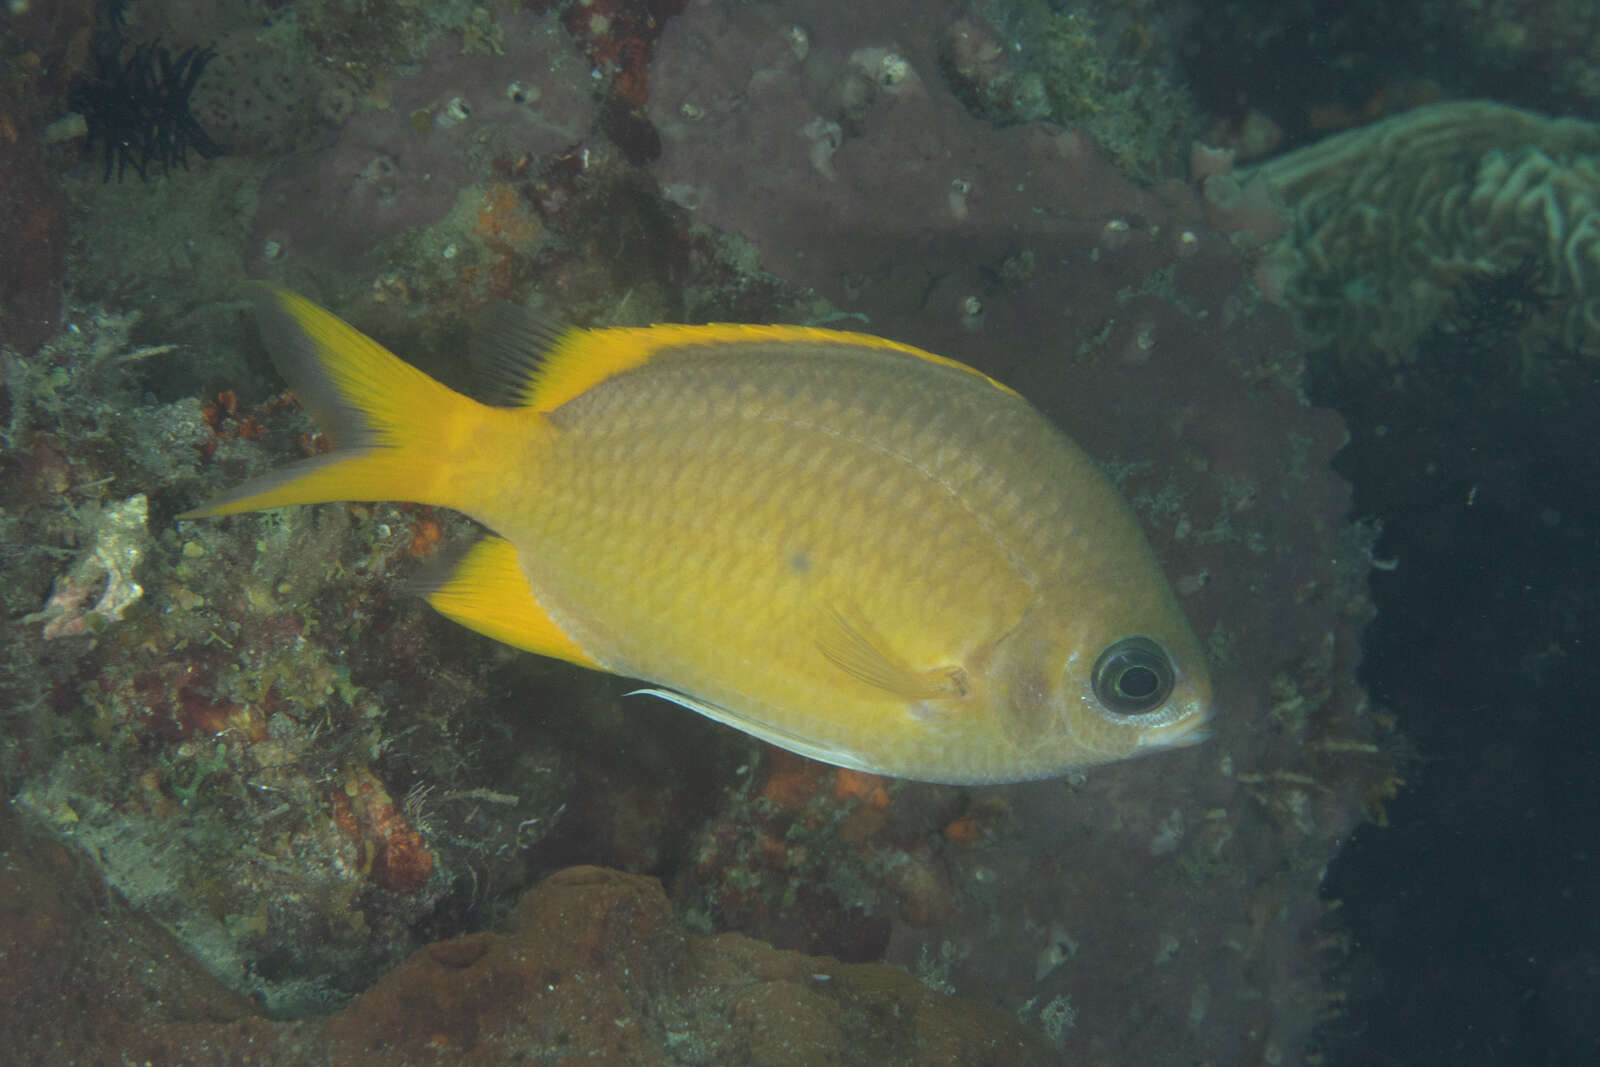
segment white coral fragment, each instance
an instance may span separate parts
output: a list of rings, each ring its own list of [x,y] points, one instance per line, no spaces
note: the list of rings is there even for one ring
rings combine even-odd
[[[96,632],[104,625],[121,619],[127,608],[142,598],[144,591],[133,575],[143,559],[148,541],[148,506],[145,494],[138,494],[100,510],[93,529],[95,544],[66,574],[56,580],[49,598],[41,610],[23,621],[44,623],[43,638],[52,639]]]

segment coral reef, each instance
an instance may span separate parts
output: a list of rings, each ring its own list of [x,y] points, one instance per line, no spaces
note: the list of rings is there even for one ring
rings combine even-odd
[[[173,356],[170,349],[132,346],[133,316],[74,314],[70,331],[27,361],[7,355],[4,378],[10,406],[0,487],[17,508],[0,513],[13,632],[7,643],[4,770],[16,809],[92,856],[107,882],[231,985],[277,1012],[303,1011],[343,999],[415,947],[432,922],[473,912],[494,886],[522,883],[525,849],[550,829],[564,801],[570,769],[559,751],[522,733],[528,723],[508,720],[486,728],[524,740],[502,747],[461,714],[490,684],[482,670],[439,669],[432,619],[409,602],[387,603],[355,590],[376,577],[409,568],[432,520],[394,507],[262,523],[239,535],[212,528],[172,529],[173,504],[198,495],[201,475],[315,447],[286,401],[242,407],[235,396],[151,406],[130,395],[140,369]]]
[[[157,931],[131,923],[118,939],[105,936],[80,890],[63,894],[61,882],[72,883],[72,861],[64,852],[21,840],[8,819],[0,831],[13,874],[0,914],[0,989],[30,1025],[8,1032],[8,1058],[19,1064],[98,1059],[101,1049],[116,1048],[130,1061],[381,1064],[439,1062],[558,1062],[577,1057],[632,1064],[694,1063],[788,1065],[1046,1064],[1049,1050],[1017,1023],[976,1003],[939,995],[892,966],[855,964],[779,951],[736,934],[697,937],[682,930],[657,882],[593,867],[562,870],[522,897],[504,933],[475,934],[428,944],[339,1013],[320,1019],[274,1023],[185,963]],[[93,1015],[80,1019],[56,1009],[68,999],[97,1005]]]
[[[1116,165],[1129,175],[1146,181],[1176,174],[1181,159],[1177,147],[1185,143],[1195,121],[1188,93],[1166,77],[1190,17],[1180,6],[1083,4],[1069,6],[1040,0],[985,0],[947,26],[939,39],[939,65],[962,100],[977,114],[1001,125],[1046,120],[1088,133]]]
[[[1242,187],[1256,187],[1285,205],[1291,225],[1266,251],[1267,286],[1295,310],[1316,344],[1329,347],[1327,374],[1358,379],[1401,371],[1416,358],[1418,342],[1453,312],[1459,290],[1509,272],[1533,270],[1544,293],[1499,358],[1510,360],[1513,381],[1549,377],[1549,351],[1597,351],[1600,337],[1600,126],[1575,119],[1552,119],[1484,100],[1429,105],[1319,142],[1233,175]],[[1230,179],[1213,179],[1206,189],[1231,191]]]
[[[102,183],[96,170],[64,183],[75,222],[67,236],[66,285],[81,303],[123,308],[136,300],[141,310],[140,329],[164,344],[203,345],[238,317],[233,287],[244,272],[249,218],[257,202],[261,176],[250,161],[229,155],[196,168],[180,181]],[[166,400],[256,381],[244,364],[222,367],[220,357],[201,366],[179,360],[148,364],[162,373],[149,375],[146,384]]]
[[[449,37],[432,42],[420,72],[385,82],[383,106],[361,106],[346,120],[336,139],[314,152],[284,159],[265,182],[251,232],[251,273],[298,285],[330,277],[353,289],[412,291],[445,284],[459,291],[459,306],[477,307],[511,295],[514,259],[530,254],[543,237],[543,226],[510,178],[527,173],[531,163],[573,147],[588,131],[594,117],[590,71],[555,17],[515,13],[498,18],[508,46],[496,54],[467,54]],[[385,268],[396,261],[409,265],[405,272]]]

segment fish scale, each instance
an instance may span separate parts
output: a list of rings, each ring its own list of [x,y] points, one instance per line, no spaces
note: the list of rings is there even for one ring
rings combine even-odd
[[[856,751],[900,709],[890,695],[833,679],[836,670],[816,651],[816,620],[835,600],[864,615],[875,628],[905,633],[897,651],[916,666],[935,667],[995,641],[1019,621],[1033,595],[1025,577],[1047,563],[1036,557],[1024,571],[1015,557],[1027,530],[999,530],[1020,493],[994,470],[1008,459],[1023,478],[1035,457],[1005,451],[977,438],[995,420],[971,419],[972,411],[1014,402],[971,374],[936,368],[948,384],[977,395],[964,405],[894,373],[908,368],[833,356],[826,373],[791,350],[704,361],[687,351],[673,356],[680,366],[626,373],[551,413],[563,436],[543,486],[544,507],[522,525],[490,516],[489,523],[519,545],[538,601],[572,621],[570,635],[607,667],[724,703],[748,705],[764,684],[804,693],[801,730]],[[787,566],[779,546],[796,538],[810,546],[814,569],[802,577]],[[799,482],[826,504],[803,511],[793,507],[782,487]],[[632,618],[625,631],[586,626],[584,619]],[[592,510],[594,516],[575,537],[564,518]],[[711,421],[706,414],[725,406],[737,415]],[[608,564],[619,559],[634,561],[626,570]],[[863,690],[841,700],[840,687]],[[1058,439],[1046,426],[1045,448]]]

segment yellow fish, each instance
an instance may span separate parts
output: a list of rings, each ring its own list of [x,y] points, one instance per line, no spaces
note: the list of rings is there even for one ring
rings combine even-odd
[[[425,593],[436,610],[516,648],[647,681],[650,692],[806,757],[879,774],[953,784],[1035,779],[1202,739],[1212,700],[1205,658],[1131,513],[1091,460],[1018,395],[967,365],[873,336],[804,327],[724,325],[558,330],[529,323],[502,329],[496,364],[512,398],[499,407],[451,391],[320,307],[284,290],[252,286],[264,337],[281,370],[334,441],[334,452],[266,476],[181,517],[194,518],[314,502],[408,500],[461,510],[491,530]]]

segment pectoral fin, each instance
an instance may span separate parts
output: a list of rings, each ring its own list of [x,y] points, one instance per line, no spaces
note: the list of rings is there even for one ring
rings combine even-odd
[[[960,699],[968,694],[969,688],[966,670],[957,665],[920,669],[909,664],[891,650],[888,644],[862,619],[855,614],[831,608],[824,613],[817,640],[819,650],[832,664],[859,681],[898,696],[908,702]]]

